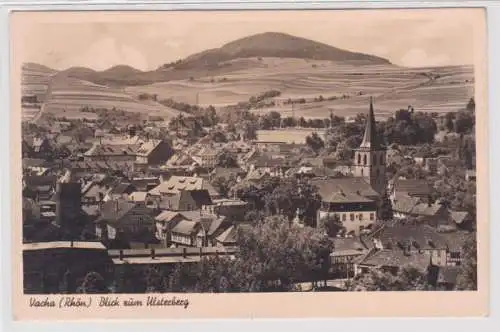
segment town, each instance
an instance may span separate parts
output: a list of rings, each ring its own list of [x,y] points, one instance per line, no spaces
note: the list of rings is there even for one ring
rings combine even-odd
[[[82,113],[93,113],[95,117],[70,118],[45,112],[35,96],[23,96],[23,106],[39,112],[33,119],[23,122],[22,143],[23,192],[22,203],[24,288],[25,294],[82,293],[350,291],[473,290],[477,288],[475,104],[473,98],[461,108],[444,113],[423,112],[404,104],[385,119],[378,117],[376,97],[364,96],[366,112],[349,117],[337,116],[333,110],[322,119],[310,119],[279,111],[279,104],[300,104],[301,100],[280,100],[279,91],[267,91],[243,103],[221,107],[193,105],[171,101],[161,101],[183,112],[171,119],[111,109],[82,108]],[[253,111],[270,105],[276,107],[267,113]],[[156,96],[144,94],[138,98],[156,100]]]

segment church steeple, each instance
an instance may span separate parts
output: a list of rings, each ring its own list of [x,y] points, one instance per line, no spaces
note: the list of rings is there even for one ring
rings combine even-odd
[[[385,177],[386,169],[386,151],[381,139],[377,134],[373,103],[373,99],[371,97],[368,116],[363,140],[360,146],[356,151],[354,155],[354,175],[358,177],[363,177],[378,193],[383,194],[386,187],[386,181]]]
[[[376,127],[373,104],[373,99],[374,98],[370,97],[370,104],[365,131],[362,143],[361,142],[360,148],[367,148],[373,150],[377,150],[381,148],[381,143],[378,137]]]

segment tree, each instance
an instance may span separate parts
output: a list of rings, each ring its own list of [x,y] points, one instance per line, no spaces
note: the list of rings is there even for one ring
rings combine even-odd
[[[330,237],[336,237],[342,229],[343,225],[338,215],[327,215],[327,216],[320,220],[321,226],[326,232]]]
[[[325,145],[324,142],[315,131],[312,134],[306,137],[306,143],[313,151],[317,153],[318,152],[322,149],[323,149]]]
[[[474,233],[464,244],[462,250],[462,263],[460,267],[460,271],[457,278],[456,290],[477,290],[477,242]]]
[[[380,269],[373,269],[366,273],[357,275],[355,278],[346,282],[346,287],[348,291],[418,291],[427,290],[431,288],[428,282],[427,272],[422,271],[412,266],[401,267],[396,275],[384,271]]]
[[[467,104],[466,109],[471,112],[475,112],[475,101],[474,97],[472,97]]]
[[[99,273],[95,272],[89,272],[85,277],[83,281],[81,286],[79,288],[79,293],[89,294],[93,294],[106,293],[107,289],[105,280],[103,278]]]
[[[238,167],[238,164],[236,156],[235,156],[231,153],[230,152],[225,150],[226,151],[224,151],[218,155],[217,165],[220,167],[227,168],[233,168]]]
[[[392,220],[393,218],[393,211],[391,202],[386,191],[383,195],[382,198],[381,207],[379,211],[379,217],[380,219],[385,221]]]
[[[233,178],[235,177],[231,177],[227,179],[223,177],[216,177],[212,182],[212,184],[217,191],[218,192],[224,197],[228,197],[229,193],[231,189],[236,183],[236,179]]]

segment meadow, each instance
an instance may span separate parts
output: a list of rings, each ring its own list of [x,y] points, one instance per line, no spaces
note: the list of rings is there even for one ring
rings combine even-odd
[[[374,96],[377,117],[385,118],[399,109],[406,108],[410,105],[417,111],[434,112],[443,112],[454,111],[463,107],[474,94],[474,81],[473,68],[469,66],[457,67],[415,68],[406,68],[393,65],[361,65],[352,61],[337,62],[286,58],[248,58],[228,61],[222,65],[236,69],[213,77],[209,71],[202,73],[194,78],[156,83],[148,85],[115,88],[65,76],[61,76],[42,66],[29,66],[23,69],[23,94],[33,93],[40,94],[45,101],[45,111],[68,116],[77,116],[82,107],[117,109],[151,115],[159,115],[168,119],[181,113],[151,100],[139,100],[138,96],[143,93],[156,94],[159,100],[171,98],[176,101],[204,106],[212,105],[216,108],[247,101],[252,97],[270,90],[278,90],[282,93],[277,99],[284,100],[305,98],[307,103],[295,104],[293,108],[293,115],[308,118],[325,118],[332,112],[340,116],[350,116],[367,111],[369,96]],[[287,104],[270,108],[253,110],[258,113],[266,113],[272,110],[280,112],[283,116],[292,115],[292,106]],[[324,97],[322,101],[313,101],[320,96]]]
[[[370,94],[376,99],[377,116],[385,117],[398,109],[412,106],[417,110],[428,112],[439,112],[454,111],[458,108],[463,107],[474,94],[473,85],[474,80],[472,67],[405,68],[391,65],[359,66],[342,63],[296,59],[264,59],[253,61],[259,66],[233,72],[224,76],[207,77],[203,79],[172,81],[143,86],[126,87],[126,92],[132,95],[143,93],[157,94],[162,99],[172,98],[177,101],[193,104],[198,103],[205,106],[212,105],[219,107],[244,101],[265,91],[278,90],[282,93],[279,99],[295,99],[304,98],[309,100],[321,96],[325,99],[334,96],[338,99],[294,105],[294,115],[309,118],[326,117],[332,110],[336,115],[345,116],[366,111]],[[255,112],[266,112],[274,110],[287,114],[291,113],[291,105],[255,110]]]

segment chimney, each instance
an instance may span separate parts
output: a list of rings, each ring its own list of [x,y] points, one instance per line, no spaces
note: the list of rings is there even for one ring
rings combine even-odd
[[[155,259],[155,249],[153,248],[151,248],[151,258],[154,259]]]
[[[187,248],[184,247],[183,250],[183,258],[187,258]]]
[[[119,260],[122,261],[123,259],[123,250],[120,250],[119,253]]]

